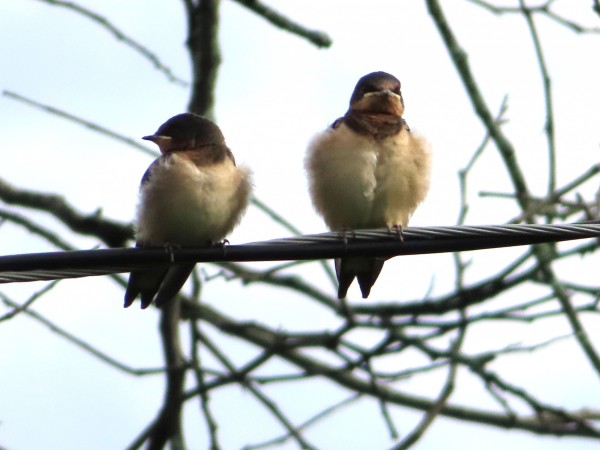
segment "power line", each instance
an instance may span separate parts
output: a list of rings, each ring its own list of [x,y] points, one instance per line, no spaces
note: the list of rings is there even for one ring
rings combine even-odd
[[[24,254],[0,256],[0,283],[18,282],[103,275],[124,272],[160,264],[195,262],[211,262],[234,261],[239,262],[328,259],[346,256],[390,257],[405,255],[466,251],[600,237],[600,221],[582,223],[542,225],[535,224],[474,226],[430,227],[411,227],[404,230],[401,239],[399,233],[385,229],[350,231],[343,234],[334,232],[285,238],[239,245],[220,245],[207,248],[122,248]]]

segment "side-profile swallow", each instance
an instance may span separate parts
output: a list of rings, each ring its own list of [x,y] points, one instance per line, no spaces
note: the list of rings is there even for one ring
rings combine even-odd
[[[249,169],[236,166],[234,156],[225,143],[224,137],[219,127],[209,120],[192,113],[175,115],[159,127],[155,134],[141,138],[158,144],[162,155],[151,164],[143,176],[140,188],[140,196],[134,228],[137,247],[182,247],[186,246],[207,247],[222,241],[239,222],[248,204],[251,186]],[[177,294],[193,270],[195,263],[167,265],[132,272],[126,290],[124,307],[130,306],[137,296],[141,294],[141,307],[145,308],[154,300],[159,307]]]
[[[426,141],[412,133],[403,117],[404,105],[398,78],[384,72],[375,72],[364,76],[359,80],[351,97],[348,111],[328,128],[315,136],[309,145],[305,161],[310,193],[314,207],[323,218],[330,230],[344,233],[351,230],[386,227],[391,230],[395,228],[399,232],[407,226],[409,218],[425,197],[429,188],[430,168],[430,153]],[[358,279],[363,298],[367,298],[384,264],[385,258],[347,257],[334,261],[339,285],[338,298],[344,298],[354,278]]]

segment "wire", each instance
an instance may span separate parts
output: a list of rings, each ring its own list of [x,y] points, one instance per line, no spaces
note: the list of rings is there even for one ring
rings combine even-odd
[[[40,253],[0,256],[0,283],[18,282],[94,276],[126,272],[158,265],[167,265],[175,263],[235,261],[239,262],[328,259],[349,256],[379,257],[388,258],[405,255],[466,251],[600,237],[600,221],[582,223],[543,225],[532,224],[522,225],[461,226],[445,227],[413,227],[405,229],[401,234],[385,229],[350,231],[343,233],[334,232],[285,238],[239,245],[218,245],[208,248],[123,248]]]

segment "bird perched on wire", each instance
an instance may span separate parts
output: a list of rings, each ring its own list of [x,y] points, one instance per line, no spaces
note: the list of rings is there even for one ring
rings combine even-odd
[[[224,137],[219,127],[209,120],[192,113],[175,115],[159,127],[155,134],[141,138],[158,144],[162,155],[151,164],[143,176],[140,188],[140,196],[134,228],[137,247],[148,247],[211,246],[223,240],[239,222],[248,204],[251,186],[249,169],[236,166],[234,156],[225,143]],[[141,294],[141,307],[145,308],[154,300],[156,305],[160,306],[175,296],[186,281],[194,267],[194,263],[161,266],[132,272],[126,290],[124,307],[130,306],[137,296]]]
[[[430,154],[426,140],[413,134],[403,118],[404,104],[400,89],[401,85],[397,78],[385,72],[373,72],[360,78],[351,97],[348,111],[328,128],[314,137],[308,148],[305,163],[313,205],[331,230],[344,233],[351,230],[386,227],[391,230],[395,228],[401,238],[402,227],[406,227],[410,216],[424,199],[429,188],[430,168]],[[344,298],[353,280],[357,277],[363,298],[367,298],[384,264],[384,258],[347,257],[334,261],[339,285],[338,298]]]

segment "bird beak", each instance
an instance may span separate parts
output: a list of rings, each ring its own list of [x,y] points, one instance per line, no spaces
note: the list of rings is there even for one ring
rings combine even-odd
[[[379,96],[386,95],[393,97],[400,101],[401,97],[397,94],[393,92],[390,90],[382,90],[384,91],[380,91],[365,93],[363,97],[369,97],[375,95]]]
[[[143,140],[148,140],[160,145],[159,143],[165,143],[173,139],[169,136],[153,135],[150,135],[142,137]]]
[[[172,141],[172,137],[168,136],[156,135],[150,135],[142,137],[143,140],[147,140],[155,143],[159,148],[162,153],[168,152],[171,147]]]

